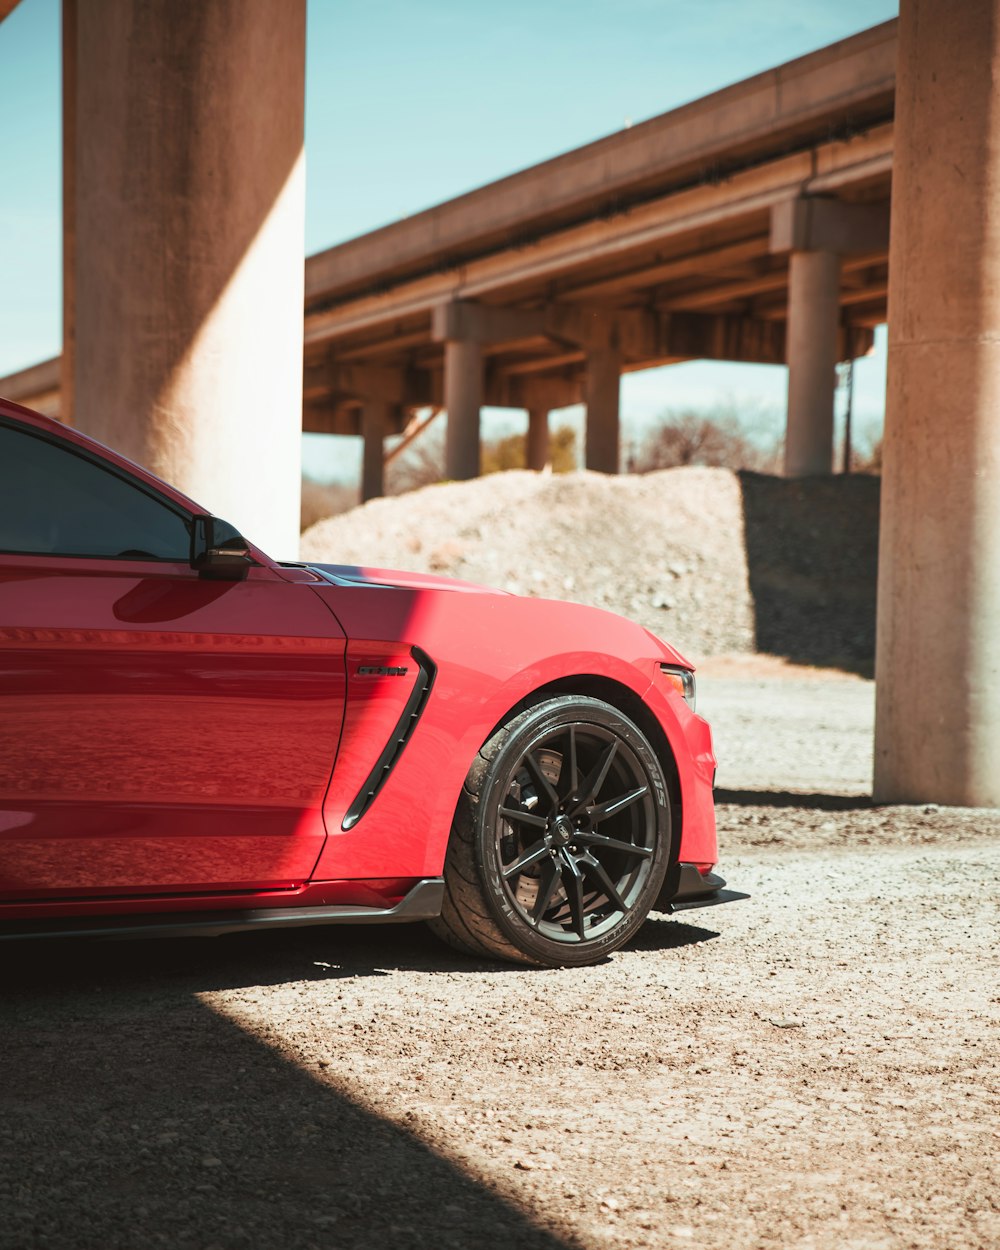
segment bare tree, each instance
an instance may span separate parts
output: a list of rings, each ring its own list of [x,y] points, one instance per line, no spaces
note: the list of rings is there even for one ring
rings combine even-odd
[[[320,520],[346,511],[358,504],[358,493],[356,488],[337,482],[322,483],[304,475],[302,479],[300,523],[300,531],[304,532]]]
[[[437,427],[429,430],[414,441],[399,458],[390,465],[387,476],[387,494],[398,494],[443,480],[446,475],[444,429]],[[485,475],[510,469],[523,469],[526,465],[526,437],[522,433],[482,442],[481,471]],[[568,472],[576,468],[575,433],[571,426],[561,425],[552,431],[550,444],[553,472]]]
[[[663,412],[655,426],[639,444],[631,459],[632,470],[641,473],[665,468],[689,466],[725,467],[736,470],[745,469],[767,472],[776,470],[779,447],[772,439],[765,447],[750,437],[743,425],[734,415],[726,411],[703,413],[691,410]]]

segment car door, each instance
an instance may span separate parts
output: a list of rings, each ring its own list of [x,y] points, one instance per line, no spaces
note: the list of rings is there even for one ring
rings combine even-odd
[[[338,623],[308,585],[291,583],[277,566],[253,567],[241,581],[205,580],[189,567],[191,514],[115,461],[46,431],[0,416],[0,899],[129,896],[288,889],[308,878],[323,845],[322,801],[331,773],[343,716],[345,639]]]

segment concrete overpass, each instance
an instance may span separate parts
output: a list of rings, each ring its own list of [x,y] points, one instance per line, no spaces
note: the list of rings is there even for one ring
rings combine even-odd
[[[548,410],[586,402],[586,465],[612,473],[619,468],[619,376],[623,372],[700,358],[790,365],[786,471],[792,475],[831,471],[835,363],[867,351],[875,324],[885,320],[897,24],[889,22],[628,129],[309,258],[305,267],[303,430],[365,435],[365,498],[382,492],[382,438],[401,427],[410,408],[432,404],[448,411],[447,472],[456,479],[479,472],[479,410],[483,404],[528,410],[530,464],[545,464]],[[0,381],[0,391],[50,411],[59,407],[60,367],[49,362]]]

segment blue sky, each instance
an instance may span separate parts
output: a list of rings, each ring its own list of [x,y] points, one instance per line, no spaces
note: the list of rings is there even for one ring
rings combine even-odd
[[[306,116],[308,253],[322,249],[699,96],[896,15],[894,0],[621,0],[511,0],[489,4],[468,0],[309,0]],[[60,211],[59,0],[22,0],[0,32],[0,376],[60,351]],[[747,404],[761,419],[780,426],[786,377],[782,368],[694,363],[625,377],[622,414],[637,423],[668,407]],[[878,352],[857,366],[855,403],[862,424],[881,418],[884,390],[884,337],[881,333]],[[502,420],[513,429],[523,418]]]

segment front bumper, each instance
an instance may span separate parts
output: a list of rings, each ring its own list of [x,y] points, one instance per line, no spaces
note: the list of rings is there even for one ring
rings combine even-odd
[[[749,899],[748,894],[726,889],[726,880],[713,873],[702,874],[693,863],[680,863],[670,872],[652,910],[667,913],[717,905],[724,903]]]

